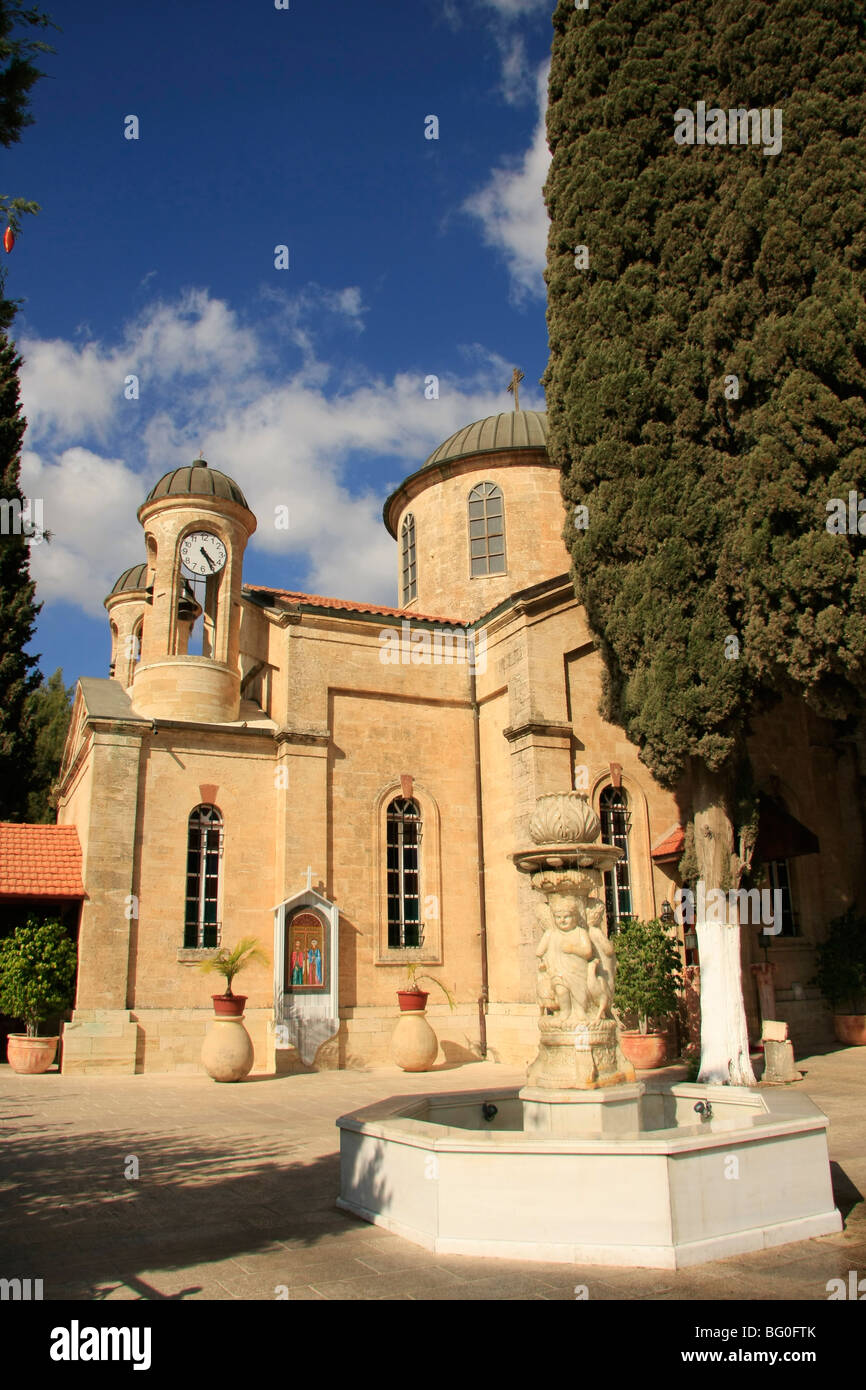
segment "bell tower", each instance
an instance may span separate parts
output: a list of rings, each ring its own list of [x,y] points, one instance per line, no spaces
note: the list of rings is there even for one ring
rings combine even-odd
[[[198,458],[190,466],[167,473],[152,490],[137,514],[145,532],[146,560],[145,590],[149,596],[142,625],[140,662],[136,667],[130,691],[134,709],[147,717],[229,723],[238,718],[240,699],[239,643],[243,554],[257,522],[236,482]],[[198,606],[190,591],[188,574],[202,586],[203,634],[201,655],[188,653],[189,639]]]

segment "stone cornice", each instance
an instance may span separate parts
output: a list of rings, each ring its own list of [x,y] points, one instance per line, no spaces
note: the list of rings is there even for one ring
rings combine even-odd
[[[331,735],[329,730],[297,729],[284,726],[277,730],[274,736],[275,740],[278,745],[286,743],[311,746],[327,747],[330,743]]]
[[[527,721],[519,725],[503,730],[503,736],[510,742],[514,742],[522,738],[532,736],[539,737],[557,737],[570,740],[573,736],[572,725],[563,723],[536,719]]]

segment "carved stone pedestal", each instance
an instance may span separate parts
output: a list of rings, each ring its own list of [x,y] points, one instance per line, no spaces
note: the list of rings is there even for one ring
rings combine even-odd
[[[640,1102],[645,1090],[643,1082],[611,1086],[601,1090],[568,1090],[556,1091],[526,1085],[518,1094],[523,1103],[524,1133],[538,1137],[565,1138],[639,1133],[641,1129]]]
[[[530,1066],[527,1075],[528,1087],[546,1090],[592,1090],[635,1082],[635,1070],[622,1052],[616,1022],[611,1019],[603,1019],[569,1029],[558,1028],[554,1017],[541,1017],[539,1022],[540,1042],[538,1055]]]

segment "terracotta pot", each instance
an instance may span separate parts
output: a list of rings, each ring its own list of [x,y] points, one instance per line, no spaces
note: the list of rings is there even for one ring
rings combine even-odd
[[[636,1069],[643,1070],[658,1068],[665,1063],[667,1052],[667,1033],[651,1031],[646,1034],[636,1031],[628,1030],[621,1033],[622,1049],[626,1057]]]
[[[396,991],[401,1012],[407,1013],[412,1012],[423,1012],[426,1008],[429,993],[417,990]]]
[[[243,1016],[246,1002],[248,996],[230,995],[223,994],[212,996],[215,1016],[238,1018]]]
[[[841,1042],[848,1045],[866,1045],[866,1014],[835,1014],[834,1019],[834,1028],[836,1039]]]
[[[235,1082],[245,1079],[251,1070],[254,1062],[254,1050],[252,1042],[240,1018],[216,1014],[203,1044],[201,1056],[202,1063],[211,1078],[218,1082]]]
[[[7,1059],[14,1072],[22,1074],[43,1074],[52,1065],[55,1059],[59,1037],[29,1037],[25,1035],[9,1034],[7,1046]]]
[[[426,1019],[425,1012],[416,1008],[400,1014],[391,1041],[391,1054],[394,1062],[404,1070],[413,1072],[430,1070],[438,1054],[438,1039]]]

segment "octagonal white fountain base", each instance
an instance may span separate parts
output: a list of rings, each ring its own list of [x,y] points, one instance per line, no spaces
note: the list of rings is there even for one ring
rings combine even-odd
[[[840,1231],[843,1225],[832,1198],[825,1115],[804,1095],[788,1091],[646,1083],[627,1087],[639,1127],[632,1130],[565,1137],[539,1125],[537,1106],[526,1110],[516,1090],[395,1098],[341,1117],[341,1207],[435,1252],[585,1264],[677,1268]],[[711,1119],[695,1114],[695,1104],[711,1101]],[[496,1105],[496,1116],[485,1120],[483,1105]],[[615,1105],[616,1087],[606,1094]]]

